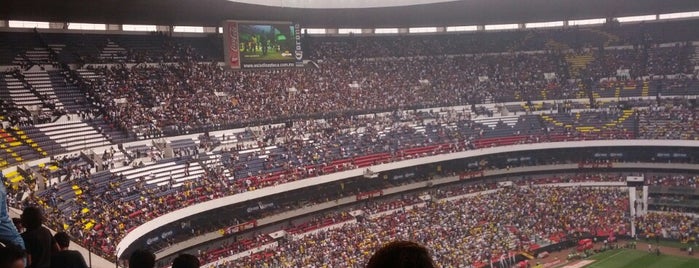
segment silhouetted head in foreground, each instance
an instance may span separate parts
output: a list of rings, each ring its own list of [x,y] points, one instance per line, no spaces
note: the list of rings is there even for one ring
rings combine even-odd
[[[172,268],[198,268],[200,267],[200,263],[198,259],[194,256],[189,254],[181,254],[173,260]]]
[[[26,207],[23,211],[21,218],[21,222],[24,228],[28,230],[34,230],[40,228],[44,220],[42,212],[40,208],[36,207]]]
[[[152,252],[142,249],[134,251],[131,255],[129,259],[129,268],[153,268],[155,265],[155,256]]]
[[[366,267],[369,268],[432,268],[436,267],[427,249],[421,245],[414,242],[406,241],[395,241],[385,245],[373,254]]]
[[[64,232],[57,232],[54,236],[54,238],[59,247],[59,249],[66,249],[69,247],[70,243],[70,238],[68,234]]]

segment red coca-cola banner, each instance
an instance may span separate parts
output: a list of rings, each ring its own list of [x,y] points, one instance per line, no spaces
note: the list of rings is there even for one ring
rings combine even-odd
[[[228,227],[224,229],[223,230],[222,235],[229,235],[233,234],[256,227],[257,222],[254,220],[251,221],[243,223],[233,226]]]
[[[239,36],[238,23],[234,21],[226,21],[223,23],[224,35],[223,39],[224,43],[224,52],[226,61],[229,66],[234,69],[240,69],[241,67],[240,55],[239,44]]]

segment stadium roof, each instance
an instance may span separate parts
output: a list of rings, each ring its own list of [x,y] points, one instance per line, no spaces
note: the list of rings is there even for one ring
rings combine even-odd
[[[78,0],[2,0],[0,4],[0,19],[64,22],[78,22],[124,24],[189,25],[202,26],[215,26],[225,19],[250,20],[286,21],[299,22],[306,27],[375,27],[469,25],[475,25],[503,23],[516,23],[573,19],[600,18],[635,15],[667,13],[699,10],[699,1],[695,0],[494,0],[391,0],[385,1],[377,0],[225,0],[94,0],[90,1]],[[355,8],[326,8],[339,6],[350,7],[369,2],[382,3],[391,7]],[[329,1],[334,3],[318,4],[324,1]],[[262,4],[250,4],[241,2],[254,2]]]

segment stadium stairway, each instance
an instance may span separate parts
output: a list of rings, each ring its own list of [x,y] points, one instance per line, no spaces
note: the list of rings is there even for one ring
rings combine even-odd
[[[65,75],[59,71],[48,71],[47,73],[49,77],[54,94],[59,102],[61,102],[68,113],[72,113],[78,110],[88,108],[83,104],[87,103],[85,96],[77,86],[73,84],[68,82]]]
[[[647,97],[649,94],[649,83],[646,81],[643,82],[643,83],[641,96],[643,97]]]
[[[114,42],[110,40],[109,40],[105,46],[100,52],[99,59],[101,60],[110,61],[122,61],[127,59],[126,53],[126,49],[125,49]]]
[[[46,98],[45,102],[46,101],[53,103],[55,105],[54,109],[63,109],[63,103],[59,100],[54,91],[52,84],[51,79],[48,73],[44,70],[37,70],[35,71],[28,71],[23,73],[24,80],[36,91],[36,93]]]
[[[25,51],[24,54],[25,58],[29,60],[31,62],[35,64],[48,64],[51,62],[50,57],[50,52],[47,48],[39,47],[35,47],[35,48]]]
[[[31,107],[41,107],[43,103],[31,90],[25,87],[20,79],[14,76],[10,73],[4,73],[0,79],[0,92],[4,95],[9,96],[9,99],[13,102],[18,106]]]
[[[109,172],[116,174],[124,175],[127,180],[126,182],[122,183],[121,187],[127,187],[135,183],[135,179],[143,177],[145,180],[146,184],[155,184],[159,186],[167,185],[170,178],[174,181],[172,187],[179,187],[184,182],[198,177],[204,173],[204,170],[198,162],[194,161],[189,161],[188,175],[186,171],[185,173],[187,161],[166,161],[134,169],[129,166],[112,170]]]
[[[230,180],[234,180],[234,176],[230,172],[223,163],[224,155],[216,154],[212,152],[207,152],[199,156],[199,162],[202,167],[207,167],[208,169],[212,169],[223,168],[223,172],[224,176]],[[230,162],[230,159],[225,160]]]
[[[57,150],[52,150],[56,153],[79,150],[93,147],[109,145],[111,144],[105,136],[97,131],[94,127],[82,121],[71,121],[67,122],[58,122],[36,125],[33,127],[28,127],[27,132],[30,136],[37,135],[36,141],[46,142],[51,145],[52,149],[56,146],[63,149],[63,151]],[[45,134],[45,138],[40,136]]]

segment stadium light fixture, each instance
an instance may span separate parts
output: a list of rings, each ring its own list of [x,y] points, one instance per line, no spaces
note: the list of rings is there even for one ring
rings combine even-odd
[[[413,27],[408,29],[409,31],[409,33],[433,33],[437,32],[437,27]]]
[[[50,28],[49,23],[50,22],[36,21],[25,21],[13,20],[9,20],[7,25],[11,28],[37,28],[46,29]]]
[[[338,34],[361,34],[362,32],[362,30],[358,28],[339,28],[338,30]]]
[[[474,25],[470,26],[448,26],[446,29],[447,32],[462,32],[473,31],[477,31],[478,29],[478,27]]]
[[[72,30],[98,30],[102,31],[106,30],[106,24],[102,24],[84,23],[77,23],[69,22],[67,28],[67,29]]]
[[[301,31],[304,33],[306,33],[310,35],[323,35],[327,33],[327,30],[324,28],[305,28]]]
[[[495,30],[505,30],[518,29],[520,25],[516,24],[492,24],[490,25],[485,25],[485,29],[486,31]]]
[[[123,25],[122,26],[122,30],[125,31],[136,31],[149,32],[153,32],[157,31],[157,29],[156,25],[137,25],[125,24]]]
[[[692,11],[690,12],[670,13],[660,14],[659,17],[660,20],[673,19],[690,18],[699,17],[699,11]]]
[[[543,28],[556,27],[560,27],[564,26],[564,21],[554,21],[550,22],[539,22],[527,23],[525,24],[525,28]]]
[[[398,28],[376,28],[374,31],[375,34],[397,34],[398,32]]]
[[[204,27],[200,26],[174,26],[173,28],[173,32],[192,33],[203,33],[204,31]]]
[[[577,26],[590,25],[603,24],[607,21],[606,20],[605,18],[597,18],[593,19],[589,19],[573,20],[569,20],[568,23],[569,26]]]
[[[658,19],[656,15],[641,15],[639,16],[634,16],[620,17],[616,18],[618,22],[622,23],[629,22],[635,22],[650,21]]]

